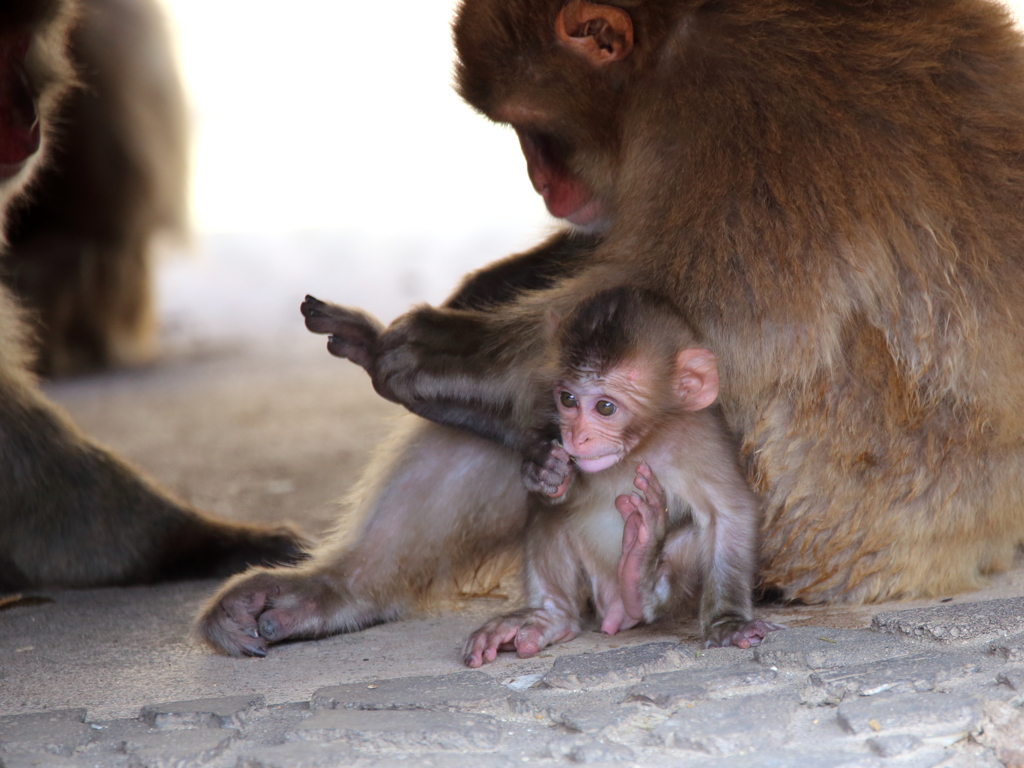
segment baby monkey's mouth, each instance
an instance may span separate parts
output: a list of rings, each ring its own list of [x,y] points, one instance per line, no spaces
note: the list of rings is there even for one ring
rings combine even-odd
[[[613,452],[607,454],[591,456],[585,456],[575,455],[571,456],[572,460],[582,471],[590,473],[598,472],[608,468],[617,463],[622,458],[619,452]]]

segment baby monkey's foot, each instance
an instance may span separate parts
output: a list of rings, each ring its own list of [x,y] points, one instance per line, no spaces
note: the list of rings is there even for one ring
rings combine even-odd
[[[706,638],[706,648],[731,646],[744,649],[759,645],[769,632],[784,629],[784,626],[759,619],[744,622],[727,622],[713,628]]]

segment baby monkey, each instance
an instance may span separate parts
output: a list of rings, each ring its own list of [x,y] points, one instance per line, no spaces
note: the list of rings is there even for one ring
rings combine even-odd
[[[555,329],[552,377],[562,443],[548,443],[524,475],[532,495],[525,556],[527,608],[493,618],[468,637],[463,659],[470,668],[495,659],[498,650],[515,650],[520,657],[531,657],[547,645],[575,638],[592,610],[608,635],[692,607],[698,594],[701,634],[709,646],[751,647],[779,626],[752,617],[752,584],[756,563],[759,502],[743,478],[737,462],[737,451],[717,408],[711,408],[718,395],[719,379],[715,355],[698,345],[694,332],[667,301],[642,290],[622,288],[606,291],[580,303]]]

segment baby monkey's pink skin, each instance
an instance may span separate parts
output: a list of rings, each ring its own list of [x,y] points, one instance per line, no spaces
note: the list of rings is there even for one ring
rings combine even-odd
[[[618,565],[618,578],[623,606],[628,615],[643,619],[646,595],[644,588],[644,574],[654,553],[653,549],[664,542],[669,524],[667,505],[664,492],[649,465],[642,461],[637,470],[634,486],[641,492],[617,496],[615,505],[624,522],[621,554]]]

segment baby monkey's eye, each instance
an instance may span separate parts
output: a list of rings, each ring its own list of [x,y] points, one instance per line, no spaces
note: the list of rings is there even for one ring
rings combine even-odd
[[[617,409],[615,404],[606,400],[601,400],[596,403],[595,409],[601,416],[611,416]]]
[[[562,391],[560,395],[560,401],[562,406],[566,408],[577,408],[577,401],[574,395],[567,391]]]

